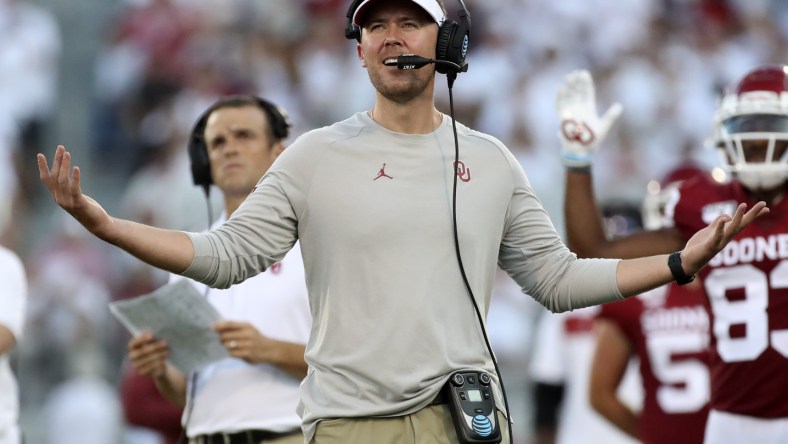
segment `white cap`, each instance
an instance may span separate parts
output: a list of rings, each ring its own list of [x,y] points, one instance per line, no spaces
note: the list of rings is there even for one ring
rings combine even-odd
[[[443,24],[445,17],[443,10],[437,0],[410,0],[414,3],[418,5],[430,15],[439,26]],[[361,25],[358,21],[360,13],[366,7],[375,0],[364,0],[359,5],[354,12],[352,18],[352,23],[355,25],[360,27]]]

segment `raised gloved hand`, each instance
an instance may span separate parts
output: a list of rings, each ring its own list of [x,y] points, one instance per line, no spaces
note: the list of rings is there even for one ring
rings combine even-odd
[[[610,128],[622,112],[622,106],[618,103],[613,104],[600,118],[597,114],[594,82],[589,72],[585,70],[576,70],[567,75],[556,97],[556,108],[560,122],[559,137],[562,147],[562,158],[564,165],[568,167],[581,169],[589,167],[591,163],[591,156],[598,146],[605,138]]]

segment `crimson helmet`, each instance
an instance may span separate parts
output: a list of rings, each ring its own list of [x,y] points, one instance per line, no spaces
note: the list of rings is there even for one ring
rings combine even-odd
[[[788,65],[768,65],[754,69],[748,73],[722,97],[714,119],[715,127],[715,142],[724,170],[733,175],[749,190],[770,190],[782,185],[788,177],[788,85]]]

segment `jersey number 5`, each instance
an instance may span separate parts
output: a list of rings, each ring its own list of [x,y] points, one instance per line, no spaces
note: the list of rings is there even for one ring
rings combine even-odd
[[[656,394],[657,401],[664,412],[674,414],[695,412],[699,410],[708,402],[710,394],[709,371],[707,365],[696,358],[676,359],[673,355],[680,354],[694,354],[702,351],[708,347],[708,337],[705,333],[680,331],[672,333],[653,334],[647,338],[647,346],[652,369],[660,384]]]

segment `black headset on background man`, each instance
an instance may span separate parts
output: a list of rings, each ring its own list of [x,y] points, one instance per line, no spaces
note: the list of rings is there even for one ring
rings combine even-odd
[[[278,106],[259,97],[250,95],[238,95],[223,98],[219,100],[206,110],[197,121],[191,132],[188,142],[188,152],[190,160],[193,184],[203,187],[207,196],[212,182],[210,162],[204,137],[204,133],[208,118],[212,112],[220,108],[239,107],[247,105],[256,105],[265,112],[272,134],[277,141],[287,138],[289,130],[292,125],[286,112]]]
[[[437,40],[436,51],[436,71],[445,75],[449,70],[457,70],[451,66],[460,67],[462,72],[467,70],[466,58],[468,47],[468,41],[471,25],[470,16],[462,0],[458,0],[460,7],[458,14],[458,23],[446,18],[440,28]],[[346,15],[345,37],[360,42],[361,36],[361,31],[359,27],[353,24],[353,14],[363,0],[352,0]]]

